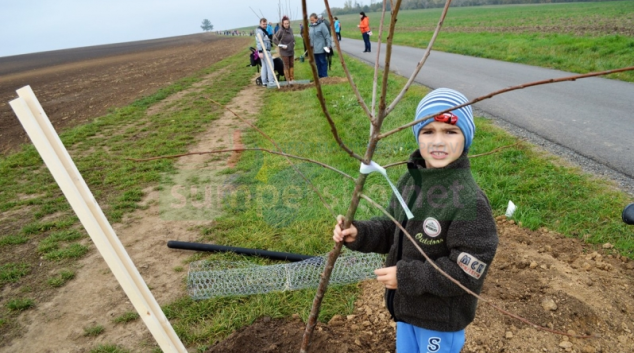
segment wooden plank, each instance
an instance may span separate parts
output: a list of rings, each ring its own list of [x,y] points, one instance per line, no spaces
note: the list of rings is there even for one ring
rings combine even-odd
[[[27,86],[17,91],[20,98],[13,100],[10,104],[45,163],[97,248],[142,319],[159,345],[163,352],[188,352],[185,348],[162,311],[104,214],[75,165],[30,87]]]

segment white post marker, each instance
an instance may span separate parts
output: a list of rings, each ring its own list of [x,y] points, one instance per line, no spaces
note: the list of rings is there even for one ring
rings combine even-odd
[[[274,79],[279,90],[280,86],[280,85],[275,74],[275,72],[274,67],[270,58],[268,55],[267,51],[262,38],[260,34],[256,30],[256,34],[261,46],[262,46],[263,50],[263,55],[264,53],[265,58],[269,65],[269,68],[272,70]]]
[[[97,248],[140,316],[161,348],[163,352],[173,352],[186,353],[187,351],[159,306],[104,214],[75,165],[30,87],[30,85],[17,90],[19,98],[12,100],[10,104],[40,155],[91,238]]]

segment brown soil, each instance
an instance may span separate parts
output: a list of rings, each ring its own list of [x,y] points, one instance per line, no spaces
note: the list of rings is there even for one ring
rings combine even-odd
[[[151,95],[159,89],[201,70],[222,59],[244,49],[253,39],[248,37],[222,37],[205,33],[194,35],[140,42],[132,46],[128,43],[97,47],[99,56],[85,54],[86,48],[41,53],[4,58],[0,62],[12,71],[0,69],[0,155],[14,150],[22,143],[28,142],[28,138],[8,103],[17,97],[16,90],[27,85],[31,86],[57,131],[80,124],[102,115],[115,108],[124,106],[144,96]],[[77,62],[77,57],[87,58]],[[51,61],[54,65],[45,65]]]
[[[308,89],[316,86],[313,81],[309,83],[294,84],[282,86],[278,89],[283,92],[290,91],[298,91]],[[328,77],[320,79],[320,85],[337,84],[347,82],[347,78],[341,77]]]
[[[483,291],[483,296],[496,305],[540,325],[579,335],[594,335],[592,339],[570,338],[538,330],[502,314],[481,300],[475,322],[467,328],[467,343],[462,352],[634,352],[634,263],[613,253],[609,244],[595,249],[578,240],[568,239],[547,230],[530,231],[499,218],[500,246]],[[24,140],[21,129],[5,103],[14,96],[13,90],[30,83],[56,127],[67,127],[92,119],[112,107],[122,106],[171,82],[196,71],[250,44],[250,39],[229,40],[200,36],[200,42],[135,53],[77,62],[2,76],[0,82],[1,145],[6,149],[13,149]],[[126,324],[114,324],[113,319],[133,309],[99,254],[92,252],[79,263],[76,278],[18,317],[21,335],[3,343],[0,352],[89,352],[96,344],[115,343],[135,352],[152,352],[156,345],[140,319]],[[166,248],[165,240],[196,241],[199,237],[198,227],[206,224],[201,221],[168,221],[160,218],[156,191],[145,190],[147,195],[141,204],[148,207],[127,215],[122,223],[113,225],[122,242],[160,304],[164,305],[185,294],[183,263],[191,254]],[[335,316],[328,324],[320,324],[314,334],[312,352],[394,352],[394,327],[383,305],[382,288],[374,281],[362,283],[363,293],[357,301],[352,315]],[[284,320],[261,319],[210,348],[209,352],[294,352],[298,350],[304,323],[295,317]],[[228,113],[211,124],[206,132],[196,137],[199,142],[191,151],[238,146],[243,124]],[[221,157],[195,155],[179,161],[180,170],[201,169],[220,170],[239,158],[228,154]],[[255,120],[260,106],[253,99],[260,88],[249,86],[229,104],[244,117]],[[83,328],[102,324],[105,332],[96,337],[85,337]],[[219,72],[205,77],[205,84],[211,83]]]

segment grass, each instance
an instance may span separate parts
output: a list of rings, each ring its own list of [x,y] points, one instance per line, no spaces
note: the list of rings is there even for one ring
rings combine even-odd
[[[122,346],[110,344],[106,344],[104,345],[99,345],[96,347],[90,350],[90,353],[130,353],[130,351],[121,347]]]
[[[465,7],[451,7],[434,46],[436,50],[538,66],[579,73],[608,70],[632,65],[631,54],[634,50],[634,4],[630,0],[629,1],[597,2]],[[441,9],[421,9],[400,11],[394,39],[394,44],[426,48],[441,14]],[[349,38],[362,39],[357,29],[358,15],[344,15],[339,17],[342,23],[342,35]],[[614,79],[634,82],[634,72],[625,72],[607,76]],[[378,34],[380,13],[368,13],[374,32]],[[621,32],[615,33],[615,27]]]
[[[53,287],[60,287],[62,286],[75,277],[75,273],[74,271],[66,270],[62,270],[59,274],[53,277],[48,279],[48,284]]]
[[[24,244],[25,243],[29,240],[26,236],[22,234],[17,234],[19,235],[7,235],[0,238],[0,246]]]
[[[31,266],[25,263],[7,263],[0,265],[0,285],[4,285],[5,283],[16,282],[21,278],[29,274]]]
[[[134,321],[138,319],[140,315],[136,312],[127,312],[115,318],[113,321],[115,324],[126,323]]]
[[[95,337],[101,334],[105,331],[104,327],[101,325],[93,325],[95,326],[84,327],[84,336]]]
[[[28,298],[17,298],[15,299],[10,300],[6,303],[6,307],[11,311],[17,312],[26,310],[32,308],[35,304],[33,300]]]

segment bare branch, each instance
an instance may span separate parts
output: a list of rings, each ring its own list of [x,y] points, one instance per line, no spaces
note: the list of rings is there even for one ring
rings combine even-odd
[[[515,314],[509,312],[497,306],[487,299],[479,295],[463,285],[440,268],[422,249],[414,239],[400,223],[388,212],[381,206],[366,195],[362,193],[360,196],[378,209],[393,221],[393,222],[403,233],[414,246],[424,257],[429,264],[445,277],[469,294],[486,303],[498,311],[504,314],[527,324],[537,329],[560,335],[576,338],[593,338],[593,335],[574,335],[564,332],[543,327],[531,322],[530,321]]]
[[[253,10],[250,6],[249,8],[251,9],[258,19],[258,20],[262,18],[254,11],[256,10]]]
[[[451,0],[447,0],[440,18],[436,28],[429,42],[423,57],[419,62],[416,67],[414,71],[400,93],[388,107],[386,111],[386,117],[390,113],[407,92],[425,63],[431,52],[432,48],[441,29],[445,18],[450,6]]]
[[[387,85],[388,80],[390,72],[390,68],[395,26],[396,26],[397,18],[401,3],[401,0],[397,0],[395,6],[391,10],[391,17],[389,33],[388,35],[386,52],[384,68],[382,84],[380,100],[379,101],[379,112],[377,117],[378,125],[382,125],[382,122],[386,115],[386,107]]]
[[[368,108],[359,91],[358,88],[354,82],[345,62],[344,56],[339,43],[337,36],[335,36],[334,39],[337,50],[339,54],[340,61],[345,74],[352,89],[357,98],[359,104],[366,114],[371,122],[372,122],[373,115]],[[332,32],[333,33],[335,32],[334,27],[334,19],[329,5],[328,0],[324,0],[326,8],[329,18],[331,26]]]
[[[431,118],[435,115],[441,114],[491,98],[498,95],[512,91],[526,88],[541,85],[561,82],[572,81],[585,78],[607,75],[614,73],[629,71],[634,70],[634,66],[633,66],[623,68],[589,73],[570,76],[554,79],[549,79],[527,83],[499,90],[486,95],[474,99],[468,102],[445,110],[429,116],[424,117],[387,132],[380,134],[379,137],[381,139],[419,123],[423,121]]]
[[[377,43],[377,54],[375,62],[374,73],[373,87],[372,96],[372,101],[371,105],[372,109],[372,117],[375,118],[375,108],[377,88],[378,78],[379,65],[380,61],[380,53],[382,40],[384,20],[385,20],[386,6],[386,1],[388,0],[383,0],[383,4],[381,17],[378,36]]]
[[[512,147],[517,146],[521,143],[518,141],[516,143],[504,146],[499,147],[492,150],[488,152],[473,155],[467,156],[470,158],[475,158],[492,154],[496,153],[504,149],[506,149]]]
[[[222,105],[218,102],[210,98],[206,97],[206,99],[219,106],[224,108],[235,116],[243,122],[248,125],[254,129],[258,132],[275,146],[279,152],[283,152],[282,148],[271,138],[265,133],[263,131],[247,120],[243,118],[228,107]],[[286,159],[291,166],[295,171],[295,172],[303,178],[313,191],[313,192],[317,194],[320,199],[325,207],[330,211],[332,215],[336,218],[336,214],[335,213],[315,186],[292,162],[287,156]]]
[[[385,169],[401,165],[406,164],[409,162],[407,161],[402,161],[400,162],[396,162],[389,164],[388,164],[382,167]]]
[[[304,27],[303,38],[306,44],[311,68],[315,84],[318,99],[323,112],[331,128],[332,133],[339,146],[344,150],[352,157],[362,162],[362,157],[357,154],[344,144],[339,135],[335,124],[327,108],[326,104],[314,59],[314,54],[312,46],[310,45],[310,41],[308,29],[308,22],[306,0],[302,0],[303,14],[303,21]]]
[[[521,142],[517,142],[517,143],[499,147],[492,150],[488,152],[483,153],[474,155],[469,155],[468,158],[475,158],[488,155],[499,152],[500,151],[504,149],[512,147],[517,145]],[[400,165],[405,164],[408,162],[406,161],[400,161],[402,162],[397,162],[386,165],[382,167],[385,169],[396,166]]]
[[[313,160],[305,157],[297,156],[285,153],[262,148],[239,148],[237,149],[228,149],[209,151],[191,152],[182,154],[161,156],[153,157],[141,159],[126,158],[126,160],[137,162],[142,162],[163,159],[173,159],[193,155],[197,155],[221,153],[231,152],[254,151],[260,151],[276,155],[280,155],[282,156],[300,160],[315,164],[327,169],[334,171],[351,180],[357,180],[351,176],[346,173],[324,163]]]

